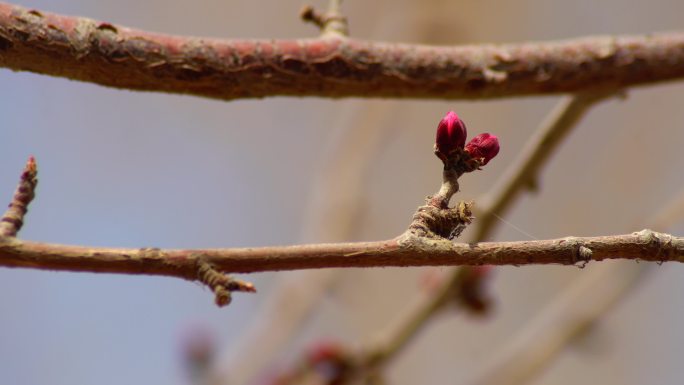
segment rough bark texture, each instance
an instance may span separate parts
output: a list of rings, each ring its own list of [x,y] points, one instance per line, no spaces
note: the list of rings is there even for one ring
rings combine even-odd
[[[633,234],[582,238],[570,237],[552,240],[509,242],[491,242],[470,244],[454,243],[447,240],[432,240],[408,234],[389,241],[252,248],[190,250],[163,250],[154,248],[132,249],[101,248],[48,244],[25,241],[10,237],[0,237],[0,266],[73,271],[174,276],[194,280],[202,263],[209,263],[218,270],[234,273],[340,267],[368,267],[466,265],[584,264],[590,261],[617,258],[650,261],[684,261],[684,238],[644,230]]]
[[[684,33],[675,32],[643,36],[597,37],[559,42],[446,47],[370,42],[338,37],[301,40],[226,40],[172,36],[131,29],[89,19],[56,15],[0,2],[0,66],[128,89],[191,94],[219,99],[254,98],[283,95],[336,97],[487,98],[521,95],[559,93],[618,88],[684,77]]]

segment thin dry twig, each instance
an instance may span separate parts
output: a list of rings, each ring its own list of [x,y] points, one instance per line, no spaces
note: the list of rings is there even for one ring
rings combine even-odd
[[[408,235],[385,241],[304,245],[276,247],[183,250],[150,248],[134,249],[74,246],[24,241],[9,237],[0,237],[0,266],[81,272],[158,275],[177,277],[193,280],[197,278],[198,260],[204,260],[220,272],[240,273],[325,268],[431,266],[554,264],[573,265],[608,259],[627,259],[658,262],[675,261],[684,263],[684,238],[646,230],[629,234],[591,237],[570,237],[546,240],[506,242],[488,242],[467,244]]]
[[[34,157],[30,156],[21,175],[19,184],[7,209],[0,220],[0,237],[15,237],[22,226],[24,221],[24,217],[28,210],[28,206],[35,196],[35,191],[37,184],[37,168]]]
[[[212,265],[201,259],[198,259],[197,278],[199,281],[211,288],[215,295],[215,304],[220,307],[227,306],[232,301],[231,292],[235,291],[246,292],[256,292],[256,290],[251,283],[234,279],[216,270]]]
[[[162,275],[196,280],[205,263],[218,271],[245,273],[249,272],[340,267],[480,265],[513,265],[557,263],[570,265],[613,258],[637,259],[651,261],[684,261],[684,239],[648,230],[622,235],[579,238],[572,237],[542,241],[496,242],[465,244],[455,244],[445,237],[459,227],[469,222],[468,204],[461,203],[452,209],[447,207],[450,198],[458,189],[454,170],[445,169],[443,186],[439,193],[428,200],[428,204],[419,208],[410,229],[403,235],[387,241],[250,248],[178,250],[164,250],[156,248],[127,249],[62,245],[23,241],[10,236],[0,236],[0,266],[25,268],[103,273]],[[222,283],[207,276],[204,283]],[[440,211],[434,209],[444,206]]]
[[[603,89],[620,89],[625,87],[684,78],[684,33],[675,32],[638,36],[594,37],[556,42],[447,47],[373,42],[344,38],[325,38],[294,40],[226,40],[162,35],[83,18],[58,15],[0,2],[0,66],[16,70],[28,71],[126,89],[190,94],[224,100],[278,96],[363,97],[475,99],[540,94],[565,93]]]
[[[300,16],[302,20],[309,22],[317,26],[321,31],[321,38],[344,38],[349,36],[348,19],[341,13],[341,6],[342,0],[329,0],[329,5],[326,13],[322,14],[317,11],[310,5],[304,6],[300,12]]]
[[[557,296],[550,301],[549,305],[527,322],[522,331],[516,331],[512,340],[502,347],[495,349],[490,362],[485,365],[479,376],[464,383],[474,385],[520,385],[528,383],[547,366],[575,338],[588,330],[590,326],[614,307],[641,281],[646,271],[650,270],[650,265],[639,264],[616,266],[608,264],[603,264],[591,268]]]
[[[28,160],[20,177],[19,183],[7,210],[0,220],[0,245],[5,246],[11,249],[18,244],[23,243],[15,238],[22,225],[29,206],[35,195],[35,190],[38,182],[37,175],[37,165],[35,159],[32,155]],[[219,307],[228,305],[231,301],[231,292],[235,291],[248,292],[256,292],[254,286],[250,283],[234,279],[218,271],[200,256],[194,256],[196,279],[211,288],[215,295],[215,302]],[[151,248],[143,248],[138,250],[140,258],[157,257],[164,255],[160,249]],[[39,267],[39,262],[29,262],[28,264],[21,267]],[[0,266],[17,267],[10,264],[6,265],[0,260]],[[41,248],[50,246],[43,244],[37,244]],[[98,251],[94,251],[95,256]]]
[[[225,277],[218,279],[218,271],[233,272],[252,272],[335,267],[422,266],[455,265],[512,265],[557,263],[562,264],[585,264],[592,260],[620,258],[656,261],[684,261],[684,239],[648,230],[625,235],[581,238],[570,237],[557,240],[463,244],[454,244],[449,240],[456,231],[470,222],[469,204],[461,202],[454,208],[448,208],[449,199],[458,191],[458,178],[469,167],[477,168],[477,163],[471,164],[471,158],[456,154],[454,168],[445,167],[443,186],[436,195],[428,198],[426,205],[419,207],[407,232],[396,238],[386,241],[251,248],[179,250],[164,250],[156,248],[128,249],[73,246],[23,241],[10,236],[0,236],[0,266],[55,270],[112,273],[162,275],[201,281],[210,285],[217,295],[217,302],[226,303],[225,290],[253,291],[251,285],[236,283]]]

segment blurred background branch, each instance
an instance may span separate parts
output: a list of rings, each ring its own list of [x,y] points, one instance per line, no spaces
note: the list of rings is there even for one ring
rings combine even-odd
[[[561,351],[569,347],[573,341],[588,333],[597,322],[633,290],[638,283],[649,273],[654,272],[651,264],[602,264],[593,267],[585,274],[579,277],[535,316],[481,367],[479,376],[466,383],[476,385],[513,385],[530,383],[537,375],[552,364]],[[650,228],[665,231],[677,222],[684,220],[684,190],[668,202],[645,224]]]

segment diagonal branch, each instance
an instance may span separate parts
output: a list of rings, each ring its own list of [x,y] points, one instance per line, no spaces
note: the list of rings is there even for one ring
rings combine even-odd
[[[361,41],[347,38],[326,38],[295,40],[227,40],[166,35],[131,29],[89,19],[52,14],[0,2],[0,66],[16,70],[29,71],[127,89],[190,94],[224,100],[278,96],[369,97],[470,99],[574,92],[602,89],[618,89],[631,86],[684,78],[684,33],[674,32],[639,36],[595,37],[557,42],[445,47]]]
[[[493,220],[496,213],[503,213],[516,199],[524,188],[534,184],[539,172],[567,135],[576,125],[592,105],[612,95],[611,93],[598,93],[594,94],[582,93],[565,99],[550,113],[528,141],[517,160],[501,178],[498,186],[493,189],[494,193],[478,217],[476,223],[476,234],[473,239],[477,242],[487,239],[494,230],[497,222]],[[453,272],[449,280],[440,287],[435,295],[408,312],[396,330],[392,330],[381,342],[368,348],[366,352],[366,366],[377,367],[384,365],[410,342],[430,320],[450,303],[455,302],[480,312],[486,301],[481,292],[481,283],[488,271],[481,268],[462,267]]]
[[[312,197],[306,199],[309,203],[307,223],[304,227],[303,238],[316,240],[320,242],[335,242],[355,237],[362,208],[370,170],[367,166],[380,153],[379,149],[383,147],[385,135],[393,128],[386,120],[397,105],[390,103],[369,102],[343,110],[331,118],[335,124],[345,128],[341,137],[335,139],[333,148],[327,152],[328,156],[312,189]],[[299,332],[307,328],[307,320],[313,317],[323,301],[343,279],[344,270],[334,269],[302,271],[298,274],[280,276],[261,306],[247,330],[230,346],[230,352],[217,366],[218,375],[225,383],[238,384],[254,383],[255,375],[269,366]],[[278,319],[278,328],[273,327],[273,319]]]
[[[647,274],[653,271],[650,265],[628,265],[601,265],[590,270],[587,274],[578,278],[546,307],[527,322],[526,326],[508,342],[498,349],[478,373],[468,384],[486,385],[501,384],[511,385],[528,383],[553,362],[560,353],[628,295]],[[684,218],[684,189],[660,210],[647,222],[648,226],[659,230],[666,229]]]
[[[560,102],[544,120],[536,131],[528,140],[517,159],[500,179],[498,184],[492,189],[494,195],[484,198],[482,204],[482,209],[478,216],[476,233],[473,239],[477,241],[482,241],[488,238],[495,229],[496,221],[496,215],[504,215],[515,201],[519,194],[526,189],[535,189],[538,184],[537,179],[541,170],[572,130],[586,114],[591,107],[608,97],[615,96],[615,92],[603,93],[579,94],[567,98]]]
[[[614,307],[641,282],[647,272],[652,270],[650,265],[625,265],[617,266],[605,264],[591,269],[577,279],[557,296],[537,314],[531,317],[521,331],[516,331],[510,340],[502,346],[496,348],[492,355],[474,378],[463,383],[471,385],[521,385],[531,383],[570,343],[574,339],[587,332],[591,325]]]

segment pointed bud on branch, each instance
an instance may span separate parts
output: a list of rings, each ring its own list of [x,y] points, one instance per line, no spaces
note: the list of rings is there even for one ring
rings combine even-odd
[[[465,124],[454,111],[449,111],[441,121],[439,122],[436,134],[435,152],[437,156],[445,162],[449,155],[464,148],[467,135],[467,130]]]

